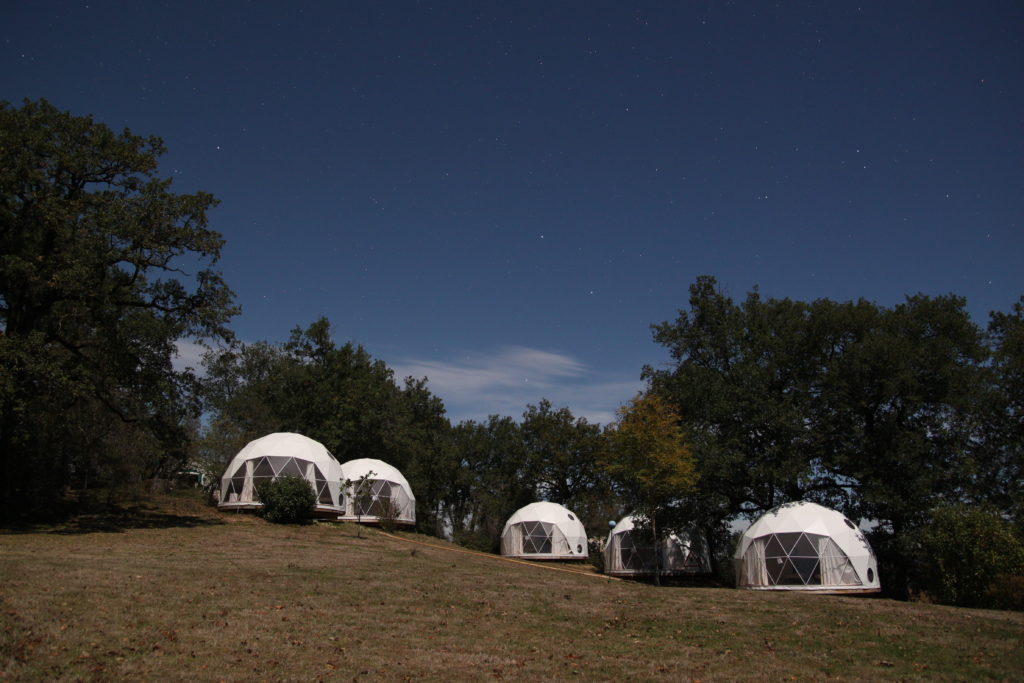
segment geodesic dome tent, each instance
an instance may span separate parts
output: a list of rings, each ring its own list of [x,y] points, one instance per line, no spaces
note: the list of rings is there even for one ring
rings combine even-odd
[[[501,535],[501,555],[530,559],[585,560],[588,556],[587,538],[584,527],[575,515],[563,506],[548,502],[536,502],[519,509],[506,522]]]
[[[644,537],[637,528],[633,516],[626,516],[616,524],[609,534],[604,551],[604,573],[615,576],[653,576],[657,570],[655,548],[652,541]],[[706,554],[694,545],[686,534],[673,533],[661,540],[661,576],[710,573],[710,561]]]
[[[296,433],[282,432],[268,435],[250,442],[231,460],[221,479],[220,501],[217,506],[222,509],[257,509],[262,507],[256,491],[257,484],[287,476],[296,476],[306,479],[317,495],[315,512],[319,514],[336,513],[342,509],[340,485],[341,467],[332,454],[319,442]]]
[[[362,458],[349,461],[341,465],[341,480],[357,484],[362,477],[369,475],[367,479],[367,488],[365,497],[356,496],[351,487],[344,492],[345,504],[338,520],[377,524],[384,517],[392,516],[395,523],[408,526],[415,525],[415,497],[408,482],[398,469],[380,460],[367,458]]]
[[[760,517],[741,537],[734,559],[738,588],[761,590],[793,590],[817,592],[880,592],[880,586],[876,559],[862,531],[851,521],[836,511],[811,502],[795,502],[782,505]]]

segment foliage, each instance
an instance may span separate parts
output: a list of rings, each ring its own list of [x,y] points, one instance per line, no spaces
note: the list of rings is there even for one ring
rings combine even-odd
[[[606,537],[592,537],[588,537],[588,559],[597,572],[604,573],[605,563],[604,553],[606,545]]]
[[[1013,305],[1010,313],[992,312],[988,332],[988,342],[992,352],[992,362],[988,379],[994,388],[980,420],[983,437],[980,441],[974,460],[976,480],[972,495],[975,500],[986,500],[1019,524],[1024,524],[1024,296]]]
[[[372,492],[373,477],[375,476],[375,472],[370,471],[365,473],[356,480],[346,479],[341,482],[342,496],[350,501],[353,507],[355,513],[357,524],[362,524],[363,510],[369,507],[373,499]],[[361,538],[361,530],[357,530],[357,535]]]
[[[391,497],[383,497],[378,500],[378,519],[380,528],[389,533],[394,532],[397,526],[397,521],[400,517],[401,511],[400,507],[396,501]]]
[[[703,277],[690,287],[690,312],[681,311],[677,321],[654,326],[654,340],[668,347],[675,364],[671,370],[655,371],[646,367],[644,374],[654,390],[673,403],[683,419],[693,443],[703,489],[721,497],[717,504],[725,514],[763,511],[802,494],[810,476],[805,447],[805,417],[808,412],[807,401],[808,367],[814,360],[803,329],[807,306],[787,300],[764,302],[755,289],[740,306],[717,290],[714,278]]]
[[[1024,611],[1024,575],[1004,575],[996,576],[986,590],[985,603],[990,607],[997,609]]]
[[[998,606],[993,604],[993,598],[1007,600],[1007,594],[1012,595],[1010,577],[1024,577],[1024,544],[1017,538],[1009,524],[991,508],[962,505],[944,506],[933,512],[931,524],[923,529],[920,536],[921,556],[927,579],[926,587],[941,603],[966,607]]]
[[[235,312],[230,291],[213,269],[223,242],[219,234],[207,228],[207,211],[217,203],[209,193],[173,194],[170,180],[157,177],[157,160],[165,151],[160,138],[137,136],[126,130],[119,134],[87,117],[73,116],[42,100],[15,108],[0,102],[0,337],[0,361],[7,370],[0,381],[0,476],[5,517],[32,504],[50,505],[66,486],[98,485],[119,474],[134,456],[113,451],[114,442],[126,440],[147,444],[128,468],[143,477],[169,473],[187,457],[188,440],[197,408],[188,398],[193,377],[171,369],[176,341],[183,338],[231,338],[226,323]]]
[[[261,513],[264,518],[273,523],[286,524],[302,524],[312,519],[316,503],[316,495],[308,481],[298,475],[260,481],[256,487],[257,496],[262,504]]]
[[[609,441],[608,448],[603,464],[621,496],[633,511],[640,533],[649,524],[654,547],[658,548],[663,534],[659,526],[659,518],[663,518],[668,507],[690,493],[697,480],[692,451],[681,428],[679,415],[669,403],[656,394],[639,395],[617,411],[619,420],[605,432]],[[660,561],[654,576],[658,583],[661,571]]]
[[[600,465],[605,445],[600,426],[589,422],[584,418],[576,418],[568,407],[555,409],[547,399],[542,399],[538,405],[528,405],[521,423],[521,432],[527,460],[526,467],[535,486],[535,499],[559,503],[574,511],[586,528],[598,528],[621,511],[613,499],[610,480]]]
[[[449,424],[444,415],[444,404],[427,390],[426,381],[407,378],[403,388],[396,385],[392,370],[382,361],[374,359],[360,346],[349,343],[339,346],[332,341],[329,321],[322,317],[305,329],[295,328],[286,344],[260,342],[208,355],[205,360],[204,401],[211,418],[201,442],[215,449],[224,463],[237,451],[236,446],[270,432],[287,431],[300,433],[324,444],[339,461],[368,457],[380,459],[403,471],[417,494],[417,517],[423,531],[439,533],[438,512],[454,465],[447,458]]]
[[[357,522],[361,522],[364,510],[369,508],[373,500],[372,487],[376,473],[372,471],[368,471],[355,480],[351,479],[345,479],[341,484],[341,488],[346,498],[350,500],[357,518]]]
[[[603,465],[613,478],[626,499],[638,508],[648,509],[658,506],[659,502],[673,500],[691,489],[696,481],[692,455],[679,422],[679,416],[669,403],[656,394],[637,395],[617,412],[619,419],[606,433],[610,441]]]
[[[644,368],[644,377],[679,410],[693,445],[701,486],[687,502],[706,536],[721,535],[722,523],[739,516],[754,517],[786,501],[811,499],[842,510],[850,519],[875,519],[879,525],[873,537],[890,593],[904,596],[913,577],[907,546],[933,506],[965,496],[984,501],[991,491],[1001,491],[1008,502],[1019,483],[1019,436],[1014,436],[1012,389],[999,398],[992,377],[1009,377],[1014,345],[1005,343],[1007,363],[990,369],[984,365],[990,354],[980,329],[971,321],[961,297],[915,295],[889,310],[868,301],[803,303],[784,299],[762,299],[755,288],[739,305],[719,290],[714,278],[704,276],[690,287],[690,308],[673,321],[654,325],[654,339],[669,348],[674,363],[667,369]],[[1013,319],[1000,318],[992,334],[1002,340],[1017,339]],[[707,538],[713,554],[717,554],[713,538]]]
[[[471,539],[471,546],[496,552],[500,543],[500,534],[505,522],[514,511],[536,500],[537,485],[535,472],[531,466],[522,434],[522,427],[509,417],[491,415],[486,422],[465,421],[452,429],[452,446],[454,457],[459,463],[447,502],[449,524],[456,538]]]

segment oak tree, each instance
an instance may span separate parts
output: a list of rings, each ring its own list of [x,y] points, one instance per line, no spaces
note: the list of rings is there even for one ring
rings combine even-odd
[[[126,428],[145,443],[145,475],[171,470],[186,453],[189,419],[195,415],[195,405],[188,401],[190,377],[171,368],[178,339],[226,339],[232,335],[226,325],[235,312],[232,294],[214,267],[223,244],[220,234],[207,227],[207,213],[217,202],[208,192],[172,193],[171,180],[157,175],[158,160],[165,150],[161,139],[114,131],[88,116],[74,116],[42,100],[15,106],[0,102],[0,360],[6,369],[0,384],[0,478],[6,515],[30,501],[52,502],[68,484],[84,484],[98,456],[109,450],[111,438],[124,439]]]

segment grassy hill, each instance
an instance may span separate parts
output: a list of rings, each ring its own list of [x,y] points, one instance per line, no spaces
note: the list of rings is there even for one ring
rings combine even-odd
[[[353,525],[294,527],[273,526],[251,516],[219,513],[187,497],[166,497],[113,514],[84,516],[63,527],[0,532],[0,680],[145,679],[253,680],[384,679],[392,680],[513,679],[665,680],[1024,679],[1024,614],[961,609],[866,598],[773,594],[709,588],[663,588],[528,565],[462,552],[435,539],[401,533],[399,539]]]

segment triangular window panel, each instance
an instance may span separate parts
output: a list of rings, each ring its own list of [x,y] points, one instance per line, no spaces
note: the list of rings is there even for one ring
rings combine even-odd
[[[278,475],[279,477],[292,476],[303,478],[305,474],[298,461],[293,458],[289,458],[287,463],[285,463],[284,467],[279,470]]]
[[[788,554],[779,541],[776,535],[770,535],[766,544],[764,553],[766,558],[786,557]]]
[[[689,552],[682,567],[689,569],[696,568],[700,568],[701,564],[700,559],[693,552]]]
[[[780,533],[775,535],[784,550],[784,554],[788,556],[792,554],[793,549],[797,544],[803,535],[799,532],[793,533]]]
[[[781,579],[787,564],[789,563],[788,559],[784,557],[768,557],[766,560],[766,567],[770,584],[775,585],[782,583]]]
[[[804,582],[794,565],[792,560],[787,559],[783,561],[782,569],[775,581],[776,585],[804,585]]]
[[[817,558],[793,557],[790,560],[795,568],[803,584],[820,584],[819,563]]]
[[[533,548],[531,532],[534,525],[527,523],[522,523],[518,525],[521,536],[521,553],[529,553],[533,552]]]
[[[862,585],[862,582],[858,576],[851,562],[847,559],[844,566],[842,568],[842,583],[845,585]]]
[[[331,497],[330,488],[327,482],[321,479],[322,480],[318,480],[318,502],[321,504],[331,505],[333,502]]]
[[[274,472],[266,457],[262,457],[255,461],[254,460],[253,475],[255,477],[274,477]]]
[[[292,458],[283,456],[268,456],[266,459],[272,467],[273,472],[273,476],[280,476],[281,471]]]
[[[805,534],[800,534],[799,538],[789,553],[791,557],[818,558],[818,553],[815,543]]]
[[[368,497],[362,497],[359,501],[359,514],[363,516],[370,516],[379,517],[381,513],[381,507],[379,499],[375,496],[372,495]]]

